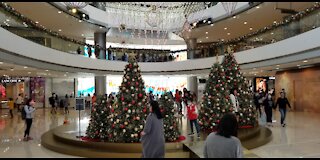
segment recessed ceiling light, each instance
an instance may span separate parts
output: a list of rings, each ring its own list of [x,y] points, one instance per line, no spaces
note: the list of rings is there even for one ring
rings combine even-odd
[[[66,72],[67,75],[69,72]]]
[[[62,30],[61,29],[57,30],[61,32]]]
[[[37,21],[34,23],[38,24],[40,22]]]
[[[256,68],[253,68],[253,70],[256,70]]]
[[[5,20],[9,22],[10,20],[11,19],[7,19]]]
[[[261,8],[259,7],[261,6],[256,6],[257,9]]]
[[[250,27],[249,30],[252,30],[254,28]]]
[[[305,63],[309,61],[305,60],[303,62]]]
[[[82,20],[79,20],[79,22],[82,22]]]
[[[48,72],[50,70],[44,70]]]
[[[58,11],[59,14],[63,12],[62,11]]]
[[[227,27],[225,27],[224,30],[227,30]]]
[[[76,13],[77,11],[78,10],[74,8],[70,11],[72,11],[72,13]]]
[[[28,72],[28,74],[31,74],[31,72]]]
[[[273,23],[277,23],[277,21],[273,21]]]
[[[281,65],[276,65],[278,67]]]
[[[244,23],[245,24],[247,24],[246,20]]]
[[[67,76],[65,73],[64,76]]]
[[[278,70],[279,70],[279,68],[275,68]]]
[[[205,21],[207,20],[203,20],[203,23],[207,22]]]
[[[3,62],[0,62],[0,64],[3,64]]]
[[[194,21],[193,26],[196,26],[197,23],[195,22]]]
[[[29,67],[25,66],[24,66],[25,69]]]
[[[201,39],[199,42],[202,43]]]
[[[209,25],[212,26],[214,26],[214,24]]]
[[[275,33],[271,32],[271,36],[272,35]]]
[[[233,16],[234,20],[236,17],[237,16]]]
[[[253,74],[256,75],[258,74]]]
[[[14,71],[14,69],[12,68],[9,70]]]
[[[221,39],[221,41],[224,41],[224,39]]]
[[[299,67],[301,65],[296,65]]]
[[[205,38],[208,39],[208,37]]]
[[[227,35],[230,35],[230,33],[227,33]]]
[[[204,32],[207,34],[208,34],[208,32]]]
[[[81,34],[81,36],[84,36],[84,34]]]
[[[208,21],[208,24],[211,24],[211,21]]]

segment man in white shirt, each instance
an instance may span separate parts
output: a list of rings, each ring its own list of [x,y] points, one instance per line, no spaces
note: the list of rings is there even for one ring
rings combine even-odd
[[[237,113],[239,109],[239,105],[238,96],[237,89],[235,88],[234,87],[231,91],[230,98],[232,102],[233,107],[233,111],[236,113]]]
[[[21,111],[20,107],[23,103],[24,100],[21,93],[20,93],[17,98],[16,101],[16,103],[18,111]]]

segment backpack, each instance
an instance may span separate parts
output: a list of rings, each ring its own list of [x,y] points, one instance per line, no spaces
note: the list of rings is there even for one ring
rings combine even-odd
[[[21,112],[21,116],[23,120],[26,119],[26,114],[24,106]]]

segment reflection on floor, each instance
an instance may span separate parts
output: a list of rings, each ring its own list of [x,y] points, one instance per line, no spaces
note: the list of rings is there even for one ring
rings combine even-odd
[[[278,111],[274,111],[274,119],[278,121],[275,122],[273,127],[270,127],[273,133],[273,140],[265,145],[245,152],[246,157],[255,157],[249,155],[252,153],[260,157],[320,157],[320,130],[318,127],[320,123],[320,114],[312,113],[288,112],[287,117],[287,126],[284,128],[279,125],[280,116]],[[11,119],[7,109],[0,109],[0,138],[1,142],[0,147],[0,157],[4,158],[9,157],[76,157],[74,156],[66,155],[54,152],[46,149],[40,145],[40,138],[43,133],[53,128],[63,124],[64,119],[68,119],[70,123],[79,123],[78,112],[70,109],[70,115],[66,116],[62,114],[54,115],[50,115],[50,109],[39,109],[37,110],[31,130],[31,136],[35,139],[27,142],[22,141],[23,134],[25,129],[24,122],[20,117],[20,113],[15,112],[15,117]],[[88,124],[89,113],[85,111],[81,111],[81,129],[86,127]],[[189,126],[184,118],[182,130],[183,134],[189,139],[187,135],[189,131]],[[198,145],[202,145],[204,139],[197,140],[195,136],[194,139]]]

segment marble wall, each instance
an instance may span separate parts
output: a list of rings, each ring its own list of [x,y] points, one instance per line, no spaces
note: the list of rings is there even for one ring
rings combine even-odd
[[[320,66],[316,67],[289,71],[277,72],[276,75],[276,82],[275,86],[276,92],[276,97],[280,97],[279,93],[283,87],[286,91],[288,100],[295,111],[310,112],[316,112],[320,113],[320,98],[319,94],[320,88]]]

